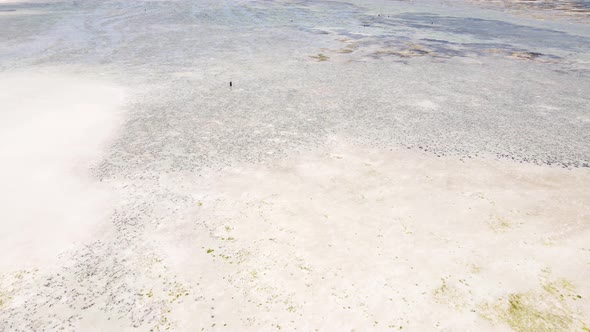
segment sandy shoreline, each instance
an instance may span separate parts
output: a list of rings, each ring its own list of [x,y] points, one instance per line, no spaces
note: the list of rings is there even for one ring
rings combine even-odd
[[[85,302],[70,296],[60,298],[55,309],[41,305],[30,318],[69,313],[72,306],[86,304],[71,323],[73,328],[88,331],[108,329],[126,330],[131,325],[176,330],[227,328],[233,330],[284,329],[288,330],[391,329],[476,329],[485,330],[536,328],[578,330],[587,325],[589,306],[586,296],[590,291],[587,278],[590,203],[588,171],[524,165],[484,158],[463,162],[451,157],[442,158],[398,148],[392,151],[347,143],[344,137],[331,137],[324,147],[258,166],[245,164],[202,174],[171,174],[158,178],[160,190],[191,199],[159,207],[151,216],[160,222],[140,233],[142,241],[126,249],[124,261],[112,261],[102,245],[80,256],[91,270],[62,281],[52,278],[41,290],[41,299],[64,286],[73,284],[102,285],[97,277],[105,273],[138,275],[130,289],[117,287],[119,294],[105,297],[100,288],[85,290]],[[43,267],[3,276],[3,286],[12,291],[2,304],[17,305],[26,289],[43,280]],[[131,317],[103,310],[97,300],[117,309],[121,301],[130,306]],[[118,242],[116,232],[98,234],[99,243]],[[11,322],[19,322],[18,310]],[[516,303],[518,310],[509,309]]]
[[[0,266],[4,270],[11,271],[23,269],[51,267],[58,262],[58,255],[91,240],[96,235],[90,230],[107,224],[112,211],[114,197],[108,188],[92,178],[88,168],[100,160],[102,152],[122,121],[120,106],[124,101],[124,89],[100,81],[67,74],[27,72],[6,73],[0,80],[0,103],[4,109],[0,119],[0,152],[3,158],[0,175],[3,186],[0,196],[4,207],[0,212],[3,231],[0,241],[0,249],[3,253]]]
[[[586,282],[589,251],[587,241],[590,231],[588,222],[590,197],[585,189],[590,183],[589,172],[516,165],[508,162],[473,160],[465,162],[399,150],[391,152],[365,146],[353,146],[335,138],[324,148],[263,167],[234,167],[208,180],[211,186],[199,186],[201,194],[195,197],[196,204],[176,220],[167,221],[155,231],[155,239],[167,268],[183,279],[188,295],[181,294],[182,303],[169,312],[173,329],[189,329],[193,323],[181,324],[191,318],[205,328],[227,324],[230,328],[261,321],[287,330],[398,329],[426,330],[434,328],[496,330],[508,324],[517,330],[527,324],[534,329],[559,327],[574,331],[584,326],[588,304],[576,296],[590,292]],[[522,312],[510,312],[510,301],[515,297],[521,298]],[[155,299],[170,299],[167,292],[155,288],[149,290]],[[532,323],[527,321],[535,311],[549,318]],[[166,184],[173,188],[191,178]]]
[[[587,25],[565,20],[551,10],[543,10],[552,20],[455,1],[263,1],[219,0],[153,2],[116,0],[73,2],[1,2],[0,10],[0,104],[0,331],[295,331],[390,330],[577,331],[590,330],[590,121],[590,31]]]

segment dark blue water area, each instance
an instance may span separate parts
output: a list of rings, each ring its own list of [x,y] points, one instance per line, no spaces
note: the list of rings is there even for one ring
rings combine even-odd
[[[590,0],[576,0],[578,1],[573,1],[576,5],[577,7],[586,9],[590,10]]]
[[[465,17],[446,16],[429,13],[405,13],[386,17],[382,16],[374,16],[365,18],[365,22],[370,20],[372,25],[377,25],[397,29],[401,27],[409,27],[424,31],[430,31],[438,33],[449,33],[457,35],[466,35],[486,43],[498,43],[537,49],[552,48],[569,51],[586,51],[590,49],[590,38],[571,34],[561,31],[515,24],[505,21]]]
[[[558,1],[538,1],[532,0],[526,3],[531,6],[543,9],[554,9],[572,11],[590,11],[590,0],[576,0],[562,1],[564,0]]]

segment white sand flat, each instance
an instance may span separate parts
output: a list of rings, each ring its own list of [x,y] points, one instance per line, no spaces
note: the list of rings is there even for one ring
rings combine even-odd
[[[70,331],[590,331],[590,24],[580,2],[569,1],[559,6],[491,4],[465,0],[312,0],[28,1],[0,0],[0,332]]]
[[[42,73],[24,71],[3,75],[0,79],[0,154],[0,181],[3,187],[0,192],[2,229],[0,236],[0,268],[7,270],[50,267],[57,262],[59,254],[93,240],[94,232],[107,225],[115,198],[107,188],[91,176],[89,167],[98,161],[106,145],[121,123],[122,115],[120,108],[124,100],[124,90],[107,82],[54,72]]]

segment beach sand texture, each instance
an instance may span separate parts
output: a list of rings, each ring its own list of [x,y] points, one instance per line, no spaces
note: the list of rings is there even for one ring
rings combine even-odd
[[[444,1],[257,1],[227,0],[174,1],[0,1],[0,331],[432,331],[590,331],[590,28],[581,3]]]

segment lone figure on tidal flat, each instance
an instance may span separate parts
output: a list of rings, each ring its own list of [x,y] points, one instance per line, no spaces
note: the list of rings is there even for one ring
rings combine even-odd
[[[232,86],[232,81],[230,81],[229,83],[230,89]]]

